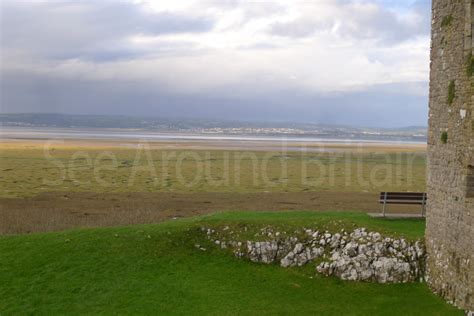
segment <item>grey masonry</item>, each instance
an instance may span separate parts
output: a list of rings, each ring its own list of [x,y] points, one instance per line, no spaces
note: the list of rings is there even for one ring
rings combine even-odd
[[[428,256],[427,263],[427,276],[430,287],[437,293],[457,306],[466,310],[474,310],[474,122],[473,118],[474,90],[474,60],[473,56],[474,0],[432,0],[432,33],[431,56],[430,92],[429,107],[428,174],[427,190],[428,194],[426,244]]]

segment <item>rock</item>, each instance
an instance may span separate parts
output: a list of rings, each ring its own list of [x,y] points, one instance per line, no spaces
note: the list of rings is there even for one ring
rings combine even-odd
[[[303,247],[304,249],[303,244],[299,243],[297,243],[294,248],[293,252],[296,253],[300,253],[303,249]]]
[[[324,253],[324,248],[316,247],[310,248],[312,247],[305,247],[303,244],[299,243],[295,245],[293,250],[289,252],[286,256],[281,259],[280,264],[283,267],[297,266],[301,266],[315,259]]]
[[[356,228],[351,233],[344,232],[331,234],[327,231],[323,233],[309,229],[303,229],[294,233],[297,234],[304,233],[305,237],[300,240],[295,236],[290,236],[284,239],[276,237],[283,235],[287,236],[286,232],[273,232],[271,227],[267,227],[261,230],[263,236],[276,238],[268,241],[248,241],[244,242],[233,240],[226,240],[226,236],[220,233],[214,235],[215,231],[210,229],[201,228],[212,242],[223,249],[230,247],[236,257],[240,258],[245,257],[252,261],[266,264],[277,263],[284,267],[302,266],[321,257],[323,261],[316,267],[316,271],[325,275],[333,275],[344,280],[359,281],[369,281],[381,283],[400,283],[424,280],[425,249],[423,241],[409,242],[404,239],[385,238],[378,232],[368,232],[363,228]],[[195,247],[204,250],[200,245],[196,244]],[[211,236],[220,236],[219,240]]]
[[[254,262],[260,262],[269,264],[275,261],[279,247],[278,243],[275,241],[259,242],[255,242],[247,241],[247,253],[250,260]]]
[[[410,265],[395,258],[382,257],[377,260],[373,262],[374,271],[374,275],[375,281],[380,283],[395,282],[406,282],[411,280],[410,273]]]
[[[330,258],[330,262],[322,263],[316,268],[317,271],[326,275],[334,275],[344,280],[371,281],[382,283],[398,283],[411,282],[419,280],[421,265],[420,261],[414,246],[409,246],[405,240],[397,240],[399,241],[385,239],[384,242],[379,242],[367,244],[360,244],[356,241],[352,240],[342,249],[334,249]],[[420,253],[424,252],[418,241],[415,245],[420,248]],[[361,235],[356,231],[355,236]],[[410,256],[410,252],[415,254]],[[401,249],[398,251],[396,247]]]
[[[285,257],[281,259],[280,264],[280,266],[285,267],[283,268],[289,267],[293,265],[294,258],[294,254],[293,252],[289,252]]]
[[[373,241],[377,241],[381,239],[381,235],[380,234],[376,232],[377,233],[373,233],[372,238]]]
[[[358,247],[359,247],[358,243],[352,241],[348,243],[344,246],[343,253],[349,256],[349,257],[353,257],[357,255],[358,251]]]

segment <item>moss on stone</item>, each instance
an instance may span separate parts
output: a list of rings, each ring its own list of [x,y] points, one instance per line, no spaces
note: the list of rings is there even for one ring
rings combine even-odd
[[[453,20],[453,18],[451,14],[449,15],[448,15],[444,17],[443,18],[441,24],[442,27],[445,27],[451,25],[451,24]]]
[[[442,131],[441,138],[441,142],[444,144],[446,144],[448,140],[448,134],[445,130],[443,133]]]
[[[467,58],[467,67],[466,72],[467,70],[467,74],[470,78],[474,73],[474,55],[473,57],[472,52],[470,52]]]
[[[447,101],[449,105],[452,105],[453,102],[455,97],[455,84],[454,80],[451,80],[448,86],[448,94]]]

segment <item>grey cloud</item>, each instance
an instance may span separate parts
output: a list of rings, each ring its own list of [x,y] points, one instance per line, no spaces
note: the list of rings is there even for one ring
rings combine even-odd
[[[235,0],[222,0],[218,1],[205,3],[207,7],[211,7],[225,9],[235,9],[237,8],[242,10],[246,18],[250,18],[266,16],[270,14],[280,13],[285,11],[285,6],[274,2],[268,1],[257,1]]]
[[[248,18],[259,17],[264,17],[272,14],[276,14],[281,13],[285,11],[285,7],[276,3],[268,2],[245,2],[241,1],[245,16]]]
[[[114,81],[98,82],[75,79],[62,79],[17,72],[5,74],[2,81],[1,112],[54,112],[80,114],[114,114],[171,117],[229,119],[241,120],[294,121],[328,124],[395,127],[415,125],[426,125],[427,115],[427,97],[409,92],[418,89],[427,90],[427,82],[371,86],[365,91],[361,91],[334,93],[322,95],[289,88],[276,89],[265,95],[248,96],[244,99],[232,97],[224,90],[217,90],[212,94],[199,94],[189,95],[172,93],[152,83],[125,81]],[[399,113],[410,113],[409,117]]]
[[[332,24],[328,21],[324,22],[318,22],[314,20],[303,18],[302,18],[289,22],[282,23],[280,22],[274,23],[271,27],[271,33],[275,35],[283,36],[288,37],[301,38],[308,37],[314,34],[319,30],[325,30],[330,28]]]
[[[34,3],[23,1],[7,1],[2,4],[2,50],[8,50],[12,52],[27,52],[41,58],[80,58],[84,56],[94,59],[93,54],[97,53],[97,59],[132,57],[141,53],[124,48],[122,43],[127,37],[138,34],[156,36],[167,34],[189,32],[206,32],[213,28],[214,22],[210,17],[185,15],[167,12],[152,12],[145,10],[142,6],[125,2],[105,1],[39,2]]]
[[[393,43],[411,39],[423,35],[428,35],[430,28],[430,12],[428,8],[426,11],[418,8],[412,10],[417,15],[417,20],[413,23],[408,23],[407,21],[399,19],[392,11],[380,8],[378,11],[371,14],[354,14],[354,17],[347,23],[341,23],[340,34],[352,34],[355,38],[362,39],[374,39],[386,43]]]
[[[270,50],[274,49],[281,48],[281,45],[277,45],[273,43],[269,42],[260,42],[260,43],[249,45],[243,45],[238,48],[240,50]]]
[[[118,41],[115,43],[101,47],[85,48],[79,51],[65,51],[58,53],[51,53],[50,56],[55,59],[64,60],[79,58],[82,60],[100,63],[121,61],[124,60],[137,60],[149,57],[155,58],[168,56],[173,57],[191,55],[189,54],[198,55],[199,51],[195,43],[180,41],[162,41],[157,45],[142,47],[138,48],[122,42]]]
[[[398,126],[415,125],[426,125],[427,97],[418,91],[427,91],[426,83],[376,86],[370,87],[361,92],[330,93],[325,95],[307,92],[296,80],[293,87],[286,79],[275,83],[265,79],[266,73],[255,74],[252,80],[246,79],[232,86],[215,88],[212,92],[189,94],[168,91],[166,87],[150,80],[122,78],[98,80],[88,80],[86,76],[66,76],[62,78],[40,72],[33,65],[31,70],[2,70],[0,85],[0,112],[57,112],[87,114],[126,114],[207,118],[310,121],[314,123]],[[185,32],[207,32],[213,28],[214,21],[208,17],[196,15],[197,10],[188,14],[160,13],[150,13],[139,6],[123,2],[99,1],[42,2],[2,1],[2,44],[2,62],[7,66],[9,56],[25,52],[35,59],[30,63],[77,58],[99,63],[127,59],[142,59],[146,56],[173,56],[199,53],[194,43],[160,40],[157,44],[150,43],[142,47],[129,44],[126,38],[134,34],[157,35]],[[378,16],[355,16],[359,14],[351,11],[349,20],[338,29],[341,35],[356,38],[374,38],[379,41],[392,42],[399,41],[426,33],[429,26],[429,10],[423,1],[414,6],[414,11],[419,12],[420,20],[414,25],[403,25],[392,12],[383,9]],[[318,31],[330,29],[334,24],[333,20],[315,22],[312,17],[295,21],[293,25],[272,25],[274,34],[291,37],[307,37]],[[244,22],[279,8],[267,6],[268,2],[244,5],[241,1],[230,0],[222,5],[241,6],[245,13]],[[271,38],[260,43],[238,47],[242,50],[270,50],[279,46],[279,41]],[[349,6],[349,2],[337,1],[341,5]],[[412,113],[408,118],[397,113]],[[207,80],[205,74],[196,80]],[[172,91],[179,91],[180,82]],[[223,75],[234,76],[234,72]],[[159,75],[151,77],[161,80]]]
[[[412,5],[410,9],[416,16],[412,23],[400,18],[391,10],[378,6],[376,10],[367,12],[361,11],[356,11],[353,3],[346,1],[338,4],[340,11],[340,16],[323,19],[319,19],[313,16],[304,16],[289,22],[283,22],[274,23],[270,28],[270,33],[281,36],[298,38],[309,37],[319,32],[334,31],[341,37],[358,40],[374,40],[386,44],[392,44],[415,38],[419,36],[425,36],[429,35],[430,25],[430,9],[429,2],[423,1],[419,1]]]

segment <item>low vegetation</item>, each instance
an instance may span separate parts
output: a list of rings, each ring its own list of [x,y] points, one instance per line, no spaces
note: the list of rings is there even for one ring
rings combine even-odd
[[[453,80],[451,80],[448,86],[448,92],[447,101],[449,105],[452,105],[454,101],[455,97],[456,88],[455,85],[455,81]]]
[[[441,142],[444,144],[446,144],[448,140],[448,133],[445,131],[444,130],[441,134]]]
[[[1,147],[0,158],[0,196],[13,198],[33,196],[49,191],[66,192],[218,192],[248,193],[269,191],[276,192],[325,191],[377,192],[383,190],[394,191],[422,191],[425,187],[426,156],[424,152],[394,152],[387,148],[374,148],[371,152],[355,149],[351,151],[331,150],[331,152],[277,152],[221,150],[180,150],[154,149],[146,150],[126,147],[116,148],[52,146],[46,150],[39,146],[22,146],[10,145]]]
[[[473,52],[469,52],[467,59],[467,65],[466,70],[468,77],[472,77],[472,76],[474,73],[474,57],[472,53]]]
[[[441,26],[444,27],[450,26],[451,25],[453,20],[453,16],[450,14],[445,16],[444,16],[441,22]]]
[[[462,313],[433,294],[424,283],[382,285],[362,282],[347,282],[316,274],[314,266],[284,269],[274,265],[262,265],[239,260],[207,244],[198,228],[205,226],[227,225],[232,227],[245,225],[253,229],[267,225],[279,225],[288,229],[305,226],[336,228],[362,226],[389,234],[417,238],[423,236],[424,222],[417,220],[390,220],[374,219],[362,214],[294,212],[272,213],[253,213],[233,212],[157,224],[114,228],[86,229],[63,232],[4,237],[0,237],[0,314],[137,314],[211,314],[215,315],[232,314],[246,315],[253,314],[388,315],[462,315]],[[203,249],[196,248],[195,243],[201,244]]]

